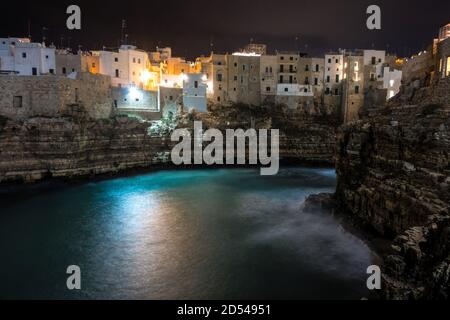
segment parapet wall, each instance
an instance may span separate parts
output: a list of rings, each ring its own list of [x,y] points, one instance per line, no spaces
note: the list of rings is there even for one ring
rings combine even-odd
[[[44,76],[28,76],[0,75],[0,115],[15,120],[23,120],[34,117],[58,117],[72,114],[74,109],[81,111],[89,117],[95,119],[107,118],[111,115],[112,109],[112,97],[110,85],[110,77],[101,75],[94,75],[86,73],[79,73],[75,79],[59,76],[52,75]]]

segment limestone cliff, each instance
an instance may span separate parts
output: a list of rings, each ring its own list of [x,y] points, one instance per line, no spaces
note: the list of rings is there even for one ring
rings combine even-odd
[[[166,162],[169,158],[168,149],[168,140],[162,137],[151,137],[147,134],[148,124],[126,117],[120,117],[104,120],[93,120],[68,117],[70,118],[32,118],[22,121],[12,121],[4,118],[0,119],[0,182],[33,182],[50,177],[67,177],[86,176],[117,172],[132,168],[141,168]]]
[[[80,112],[60,117],[33,117],[23,120],[11,120],[4,117],[0,118],[0,183],[11,182],[35,182],[48,177],[67,178],[112,173],[137,168],[149,168],[155,165],[170,165],[170,152],[174,144],[170,140],[170,130],[157,129],[153,134],[149,128],[153,125],[149,122],[140,120],[135,117],[114,116],[109,119],[95,120],[89,117],[80,108]],[[303,163],[322,163],[331,165],[334,161],[334,149],[338,124],[335,116],[325,114],[320,111],[315,112],[293,111],[280,106],[254,107],[243,105],[219,107],[206,114],[186,114],[171,128],[192,128],[192,121],[196,119],[204,122],[205,128],[232,129],[264,128],[280,130],[280,156],[287,161],[297,161]]]
[[[337,199],[344,212],[348,213],[372,227],[387,239],[392,239],[392,251],[385,255],[383,296],[388,299],[450,299],[450,79],[446,78],[428,88],[404,88],[402,94],[381,110],[371,112],[369,117],[341,128],[338,135],[337,166],[338,182]]]

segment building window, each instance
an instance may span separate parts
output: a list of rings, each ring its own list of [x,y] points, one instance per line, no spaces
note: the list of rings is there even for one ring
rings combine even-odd
[[[32,69],[32,75],[35,76],[37,75],[37,69],[38,68],[34,67]]]
[[[115,77],[118,78],[119,78],[119,71],[117,68],[115,71]]]
[[[26,58],[27,56],[27,55],[24,51],[22,54],[22,58]]]
[[[325,92],[327,95],[330,94],[330,88],[327,87]]]
[[[304,88],[304,93],[307,93],[308,92],[307,88]]]
[[[309,77],[305,77],[305,85],[309,85]]]
[[[79,100],[79,92],[78,88],[75,88],[75,102],[78,102]]]
[[[371,73],[373,74],[370,74],[370,81],[375,81],[375,74]]]
[[[116,100],[114,100],[113,103],[114,108],[117,108],[118,106],[118,101]]]
[[[339,89],[335,89],[335,95],[339,95]]]
[[[317,86],[318,84],[318,78],[315,78],[314,81],[314,85]]]
[[[309,65],[306,65],[305,67],[305,71],[309,71]]]
[[[239,65],[236,63],[234,63],[234,66],[237,67]]]
[[[376,63],[376,57],[372,57],[372,62],[371,60],[372,65],[375,65]]]
[[[447,58],[446,71],[445,75],[446,73],[446,76],[450,76],[450,56],[448,57]]]
[[[244,63],[242,66],[242,70],[245,71],[246,70],[246,66]]]
[[[338,59],[336,59],[336,63],[338,64],[340,60]]]
[[[46,59],[49,59],[49,57],[50,56],[46,55]]]
[[[320,68],[318,63],[317,65],[316,63],[316,72],[317,72],[321,71],[318,69]]]
[[[271,88],[270,87],[266,87],[266,92],[270,92],[271,90]]]
[[[330,83],[331,80],[329,74],[327,77],[327,83]]]
[[[62,73],[65,74],[66,74],[66,69],[64,66],[62,69]]]
[[[236,76],[234,76],[234,81],[238,81],[238,77]]]
[[[290,90],[286,87],[285,89],[284,87],[284,91],[287,92]]]
[[[328,58],[328,63],[331,64],[331,61],[333,60],[329,59]]]
[[[195,81],[194,84],[194,88],[197,89],[198,89],[198,81]]]
[[[49,69],[49,73],[52,74],[54,74],[54,69]]]
[[[359,86],[355,86],[355,94],[359,94]]]
[[[141,62],[141,59],[138,59],[138,64],[142,63]]]
[[[173,96],[169,96],[169,100],[172,101],[173,101]]]
[[[118,58],[116,56],[114,60],[116,62],[118,62]]]
[[[22,96],[14,96],[13,99],[13,107],[16,108],[21,108],[22,106]]]
[[[133,63],[136,63],[136,58],[133,58]]]
[[[280,65],[280,72],[284,72],[284,65]]]
[[[339,82],[340,78],[339,80],[339,75],[336,75],[336,83],[340,83]]]
[[[217,76],[217,80],[218,82],[222,82],[223,77],[221,73],[218,73]]]
[[[220,102],[221,100],[220,95],[218,98],[217,96],[217,101]]]
[[[294,72],[294,68],[293,65],[290,65],[289,68],[289,72],[292,73]]]

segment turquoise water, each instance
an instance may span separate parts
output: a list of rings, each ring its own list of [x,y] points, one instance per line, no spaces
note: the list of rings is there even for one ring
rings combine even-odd
[[[323,212],[307,213],[302,211],[302,202],[310,194],[334,191],[336,182],[335,171],[326,169],[285,168],[275,177],[261,177],[257,169],[166,171],[69,187],[21,198],[2,207],[0,215],[0,298],[117,299],[359,299],[367,294],[365,287],[367,267],[371,264],[371,253],[364,243],[344,230],[335,218]],[[81,268],[82,290],[74,292],[66,289],[66,267],[77,264]]]

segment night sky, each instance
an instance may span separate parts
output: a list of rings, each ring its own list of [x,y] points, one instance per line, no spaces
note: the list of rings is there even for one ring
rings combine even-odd
[[[450,22],[450,0],[328,0],[232,0],[138,1],[134,0],[122,1],[40,1],[14,0],[9,3],[3,2],[1,8],[0,37],[13,36],[26,36],[28,32],[28,21],[30,21],[33,41],[42,41],[42,26],[47,28],[46,34],[49,43],[67,46],[70,37],[70,47],[77,48],[79,44],[85,49],[100,49],[104,46],[117,47],[120,40],[122,19],[126,19],[129,42],[147,50],[152,50],[157,46],[172,46],[174,55],[190,58],[209,53],[211,40],[217,53],[232,52],[251,41],[267,43],[269,51],[282,50],[295,50],[317,55],[333,49],[344,48],[372,48],[385,49],[403,56],[425,49],[432,39],[436,37],[440,26]],[[80,5],[82,12],[82,31],[70,31],[66,29],[66,7],[71,4]],[[366,27],[366,8],[371,4],[378,4],[382,10],[382,31],[369,31]]]

